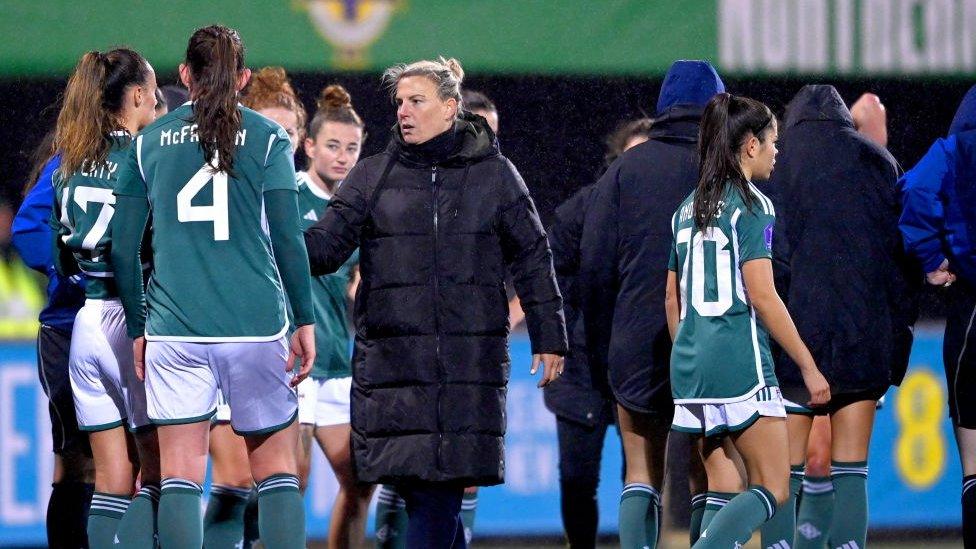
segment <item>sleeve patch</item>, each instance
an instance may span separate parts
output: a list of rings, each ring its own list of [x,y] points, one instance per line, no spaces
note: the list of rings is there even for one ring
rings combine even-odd
[[[768,251],[772,251],[773,233],[774,223],[770,222],[764,230],[764,239],[765,245]]]

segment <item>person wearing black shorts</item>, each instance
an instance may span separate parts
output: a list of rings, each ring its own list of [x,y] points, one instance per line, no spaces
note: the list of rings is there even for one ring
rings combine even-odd
[[[547,230],[559,287],[562,293],[569,345],[564,373],[557,383],[549,384],[544,390],[546,407],[556,415],[559,450],[560,507],[567,544],[572,549],[595,548],[599,521],[597,495],[603,446],[607,428],[615,423],[614,402],[606,377],[588,367],[583,320],[579,310],[579,288],[577,282],[580,239],[587,206],[595,186],[589,185],[582,188],[556,209],[554,222]],[[608,138],[607,166],[628,149],[647,141],[652,120],[645,118],[623,122]]]
[[[928,283],[944,288],[947,306],[944,342],[944,362],[949,391],[949,409],[953,422],[963,470],[962,498],[963,534],[965,547],[976,547],[976,408],[969,397],[976,394],[976,271],[976,233],[972,230],[976,223],[976,86],[969,90],[958,108],[946,138],[938,138],[926,154],[899,182],[904,209],[899,224],[908,252],[920,261]]]
[[[784,354],[777,358],[776,371],[787,404],[791,462],[791,495],[785,509],[763,527],[763,546],[794,542],[795,497],[801,487],[813,412],[830,416],[832,438],[830,475],[835,495],[835,512],[827,533],[831,546],[864,546],[867,533],[867,460],[877,402],[891,385],[899,385],[907,367],[916,310],[911,268],[906,260],[897,225],[900,208],[896,197],[897,163],[887,151],[857,131],[850,111],[833,85],[806,85],[787,106],[780,142],[781,155],[768,185],[778,214],[773,247],[779,289],[801,335],[830,385],[832,398],[828,405],[814,409],[807,404],[810,397],[795,362]]]
[[[47,511],[47,527],[48,545],[53,548],[88,547],[86,530],[94,480],[91,453],[87,435],[79,430],[68,372],[68,355],[74,318],[84,302],[84,286],[81,277],[62,277],[55,272],[52,254],[52,235],[48,222],[54,202],[52,175],[60,164],[60,157],[50,155],[51,140],[46,138],[35,156],[36,166],[22,204],[13,223],[13,245],[28,266],[48,276],[48,302],[40,314],[40,327],[37,339],[38,373],[42,387],[49,400],[49,410],[52,428],[53,451],[56,455],[52,489]]]

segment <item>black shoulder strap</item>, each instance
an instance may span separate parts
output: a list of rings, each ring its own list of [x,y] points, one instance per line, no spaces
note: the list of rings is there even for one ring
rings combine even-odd
[[[373,210],[377,201],[379,191],[385,183],[396,162],[397,157],[395,153],[391,153],[389,158],[386,163],[383,171],[380,177],[370,193],[368,198],[366,216],[367,214],[367,219],[371,219]]]

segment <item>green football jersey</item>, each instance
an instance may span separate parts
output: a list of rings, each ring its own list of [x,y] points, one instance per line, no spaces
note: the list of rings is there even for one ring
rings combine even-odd
[[[148,198],[151,211],[153,269],[146,293],[146,339],[198,342],[269,341],[284,336],[288,323],[282,285],[274,259],[262,194],[273,189],[297,191],[291,146],[287,134],[279,125],[251,110],[239,105],[243,123],[237,134],[233,173],[216,172],[205,160],[192,118],[192,106],[187,102],[144,129],[136,139],[121,173],[116,194]]]
[[[346,293],[352,270],[358,262],[358,249],[336,273],[312,278],[312,298],[315,315],[316,359],[311,375],[315,379],[331,379],[351,376],[351,370],[349,339],[350,335],[347,318]],[[316,186],[305,172],[298,172],[298,195],[299,212],[302,217],[302,228],[306,229],[317,223],[324,213],[331,198],[325,191]]]
[[[131,141],[129,134],[123,131],[115,131],[110,136],[111,145],[105,162],[97,165],[85,160],[79,170],[72,174],[56,174],[53,180],[55,196],[52,224],[58,235],[59,244],[71,252],[80,269],[87,276],[86,297],[94,300],[118,297],[111,262],[111,223],[115,210],[116,198],[113,193],[119,174],[119,168],[124,164]]]
[[[750,302],[743,281],[741,266],[747,261],[760,258],[771,258],[772,236],[775,212],[771,201],[750,184],[754,202],[749,208],[739,191],[730,185],[721,203],[718,215],[703,233],[695,227],[693,212],[694,191],[681,205],[672,218],[673,238],[669,269],[677,273],[680,286],[680,321],[671,356],[671,380],[673,397],[676,403],[729,403],[747,399],[764,387],[777,386],[767,332]]]

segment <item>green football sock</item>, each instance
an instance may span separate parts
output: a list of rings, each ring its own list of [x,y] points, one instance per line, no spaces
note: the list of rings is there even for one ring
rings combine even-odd
[[[258,484],[260,540],[266,549],[304,549],[306,545],[305,510],[303,498],[299,490],[299,481],[296,475],[282,473],[269,476]]]
[[[868,469],[866,461],[856,462],[831,462],[831,476],[835,494],[835,508],[829,532],[829,542],[832,547],[841,547],[854,549],[866,547],[868,508],[866,480]]]
[[[706,493],[706,501],[702,516],[698,537],[705,531],[718,511],[720,510],[739,494],[726,492],[714,492],[710,491]]]
[[[156,544],[157,526],[156,519],[160,495],[160,487],[156,485],[144,485],[133,499],[119,525],[117,530],[118,546],[125,549],[130,548],[134,549],[151,548]]]
[[[196,548],[202,546],[203,540],[201,509],[202,488],[196,483],[189,480],[177,478],[167,478],[162,481],[158,517],[159,543],[162,548]]]
[[[251,489],[243,489],[220,485],[212,485],[203,523],[204,547],[208,549],[234,549],[243,546],[244,530],[244,515]]]
[[[716,514],[693,547],[697,549],[717,548],[726,549],[747,543],[755,530],[774,515],[776,508],[776,501],[770,492],[761,486],[753,485],[744,492],[736,496]]]
[[[690,545],[694,545],[700,534],[707,496],[706,493],[692,495],[691,500],[691,517],[689,531],[689,535]]]
[[[89,545],[90,549],[101,549],[114,547],[118,526],[128,507],[130,502],[128,495],[103,493],[95,491],[92,496],[87,528]]]
[[[791,465],[789,485],[790,494],[789,499],[778,508],[773,518],[761,526],[761,544],[764,549],[791,549],[794,545],[796,518],[796,499],[802,486],[804,473],[804,465]]]
[[[833,513],[834,499],[834,490],[830,477],[806,477],[803,482],[803,489],[799,504],[795,542],[795,549],[823,549],[826,545]]]
[[[389,485],[382,485],[377,496],[377,501],[375,525],[376,545],[378,549],[406,549],[406,534],[408,523],[408,516],[405,509],[405,502],[397,493],[394,487]]]
[[[660,504],[659,495],[656,489],[646,484],[638,483],[630,483],[624,486],[621,496],[619,515],[619,533],[621,549],[652,549],[656,546],[658,534],[658,521]]]
[[[256,487],[252,487],[250,491],[244,515],[244,542],[243,549],[250,549],[259,541],[260,537],[258,519],[258,497]]]
[[[473,537],[473,530],[478,500],[477,492],[468,494],[467,492],[463,495],[460,515],[463,526],[466,543],[470,544]]]

